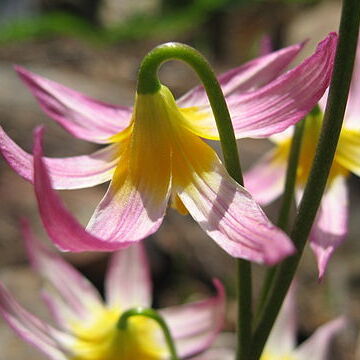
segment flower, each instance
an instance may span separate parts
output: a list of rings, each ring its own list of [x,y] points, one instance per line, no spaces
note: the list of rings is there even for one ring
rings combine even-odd
[[[271,224],[246,190],[230,178],[215,152],[198,137],[218,140],[218,134],[205,91],[200,86],[190,91],[176,102],[168,89],[164,85],[154,94],[137,94],[134,108],[117,107],[99,102],[21,68],[17,67],[17,71],[36,97],[44,111],[73,135],[94,142],[111,144],[91,155],[59,159],[44,158],[45,166],[35,161],[34,174],[32,157],[21,149],[2,131],[0,146],[3,155],[13,169],[29,181],[34,181],[41,215],[46,228],[54,242],[63,249],[74,251],[97,250],[113,250],[144,238],[157,230],[161,223],[170,198],[173,207],[183,214],[188,212],[213,239],[230,255],[261,263],[274,264],[293,252],[294,248],[287,236]],[[302,118],[316,103],[327,87],[331,73],[337,38],[336,34],[330,34],[318,47],[315,53],[296,68],[278,76],[301,49],[302,45],[296,45],[262,57],[220,76],[220,81],[228,103],[237,137],[264,137],[283,130]],[[88,232],[84,233],[51,192],[51,186],[57,189],[71,189],[91,186],[111,180],[109,189],[95,211],[87,227]],[[42,154],[39,144],[36,148],[38,159]],[[52,184],[46,179],[48,170]],[[69,236],[60,236],[65,230]],[[77,230],[73,231],[70,222]]]
[[[344,240],[347,233],[348,211],[348,196],[346,184],[346,178],[352,173],[360,177],[360,128],[359,124],[360,114],[359,101],[360,91],[359,87],[360,75],[360,55],[356,60],[350,92],[343,125],[334,159],[323,198],[310,234],[310,243],[317,259],[319,278],[323,277],[329,260],[334,251]],[[286,166],[291,144],[292,127],[286,131],[270,138],[277,147],[262,157],[256,165],[244,175],[246,187],[260,204],[266,205],[279,196],[283,192],[286,173]],[[296,183],[297,191],[297,200],[299,201],[305,186],[310,170],[322,124],[327,95],[325,95],[319,103],[321,111],[316,114],[309,115],[306,121],[299,161]]]
[[[329,355],[329,349],[332,339],[338,332],[344,328],[346,321],[344,317],[339,317],[319,327],[312,336],[298,346],[297,345],[296,315],[294,287],[292,287],[289,292],[286,298],[266,344],[262,355],[259,360],[327,360]],[[204,354],[193,359],[196,360],[233,360],[235,355],[233,350],[227,348],[215,347]]]
[[[32,234],[28,225],[24,222],[23,231],[28,255],[32,265],[51,286],[46,287],[43,293],[43,298],[59,328],[55,328],[41,320],[23,308],[2,284],[0,284],[0,313],[12,329],[24,340],[37,348],[53,360],[132,360],[136,359],[149,360],[169,359],[169,352],[165,345],[160,327],[154,320],[142,316],[130,317],[126,330],[120,330],[117,326],[119,318],[123,312],[131,308],[151,306],[151,283],[148,264],[144,248],[138,243],[112,255],[105,281],[106,302],[104,303],[94,286],[68,263],[59,256],[45,248]],[[210,345],[223,325],[225,302],[223,287],[218,280],[213,280],[218,294],[208,299],[179,306],[171,307],[158,311],[166,321],[175,342],[178,354],[182,359],[205,350]]]

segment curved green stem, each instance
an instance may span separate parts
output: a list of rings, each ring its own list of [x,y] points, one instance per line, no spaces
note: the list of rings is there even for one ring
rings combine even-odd
[[[326,108],[324,116],[324,120],[316,153],[309,177],[293,228],[290,235],[297,249],[297,254],[285,260],[276,271],[269,295],[258,318],[252,340],[252,360],[257,360],[261,355],[264,346],[294,276],[319,206],[325,187],[334,156],[341,128],[349,91],[358,38],[360,15],[360,0],[344,0],[341,18],[338,46],[335,61],[335,65]]]
[[[161,328],[163,332],[165,339],[167,345],[171,356],[171,360],[179,360],[179,357],[177,355],[176,348],[169,329],[165,321],[161,315],[153,309],[147,308],[138,307],[138,308],[131,309],[124,312],[119,319],[117,326],[120,331],[126,331],[129,318],[135,316],[141,316],[149,318],[157,322]]]
[[[290,211],[294,198],[297,170],[300,154],[306,119],[306,116],[304,119],[296,124],[294,133],[292,139],[291,146],[288,158],[288,164],[286,173],[286,177],[283,196],[281,205],[277,224],[282,230],[286,231],[288,227]],[[273,266],[267,271],[263,287],[261,293],[257,313],[259,313],[264,304],[273,280],[277,267]],[[317,108],[312,111],[319,111]]]
[[[137,92],[140,94],[151,94],[159,91],[161,84],[158,77],[158,70],[161,64],[170,60],[179,60],[183,61],[195,70],[205,88],[214,116],[218,130],[226,167],[230,175],[239,183],[243,182],[235,137],[230,116],[225,99],[220,86],[214,73],[211,67],[199,52],[191,47],[183,44],[173,42],[161,45],[156,47],[145,56],[140,66],[138,77]]]
[[[237,146],[233,128],[230,116],[225,99],[220,86],[212,69],[208,63],[198,51],[186,45],[177,43],[168,43],[155,48],[145,56],[139,70],[137,90],[138,94],[151,94],[159,91],[161,85],[158,76],[158,70],[161,64],[169,60],[175,59],[183,61],[194,69],[202,82],[207,94],[214,116],[218,130],[226,168],[228,172],[239,184],[243,185],[243,179],[238,154]],[[251,267],[250,262],[240,259],[237,260],[238,282],[238,343],[237,360],[247,360],[250,349],[252,314],[251,308],[252,296]]]

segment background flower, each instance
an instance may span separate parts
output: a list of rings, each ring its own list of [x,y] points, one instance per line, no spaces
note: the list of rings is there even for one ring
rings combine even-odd
[[[148,263],[143,247],[139,245],[134,245],[123,251],[113,254],[105,280],[105,304],[96,290],[78,271],[56,254],[46,249],[31,233],[28,225],[24,222],[23,229],[27,251],[32,265],[50,285],[44,289],[43,298],[60,330],[56,329],[25,310],[0,283],[0,312],[6,321],[21,338],[39,349],[52,359],[57,360],[73,359],[82,360],[99,360],[116,358],[127,359],[168,359],[168,353],[159,326],[153,321],[140,316],[129,319],[127,330],[118,330],[117,323],[122,312],[135,307],[151,307],[151,284]],[[168,325],[175,341],[179,356],[183,358],[202,351],[211,344],[222,325],[224,314],[224,291],[219,281],[215,280],[214,284],[217,290],[217,296],[205,300],[160,310]]]

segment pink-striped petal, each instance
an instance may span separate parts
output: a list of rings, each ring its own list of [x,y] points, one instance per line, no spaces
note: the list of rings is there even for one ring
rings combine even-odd
[[[135,244],[125,249],[113,254],[111,259],[106,277],[105,288],[107,305],[111,308],[115,308],[128,309],[140,306],[145,307],[150,307],[152,300],[151,294],[152,292],[152,286],[150,276],[150,271],[149,266],[144,248],[142,244]]]
[[[53,119],[72,135],[78,138],[97,143],[105,143],[109,142],[108,138],[123,130],[129,125],[132,111],[131,108],[111,105],[91,98],[62,85],[35,74],[17,65],[15,69],[35,97],[46,114]]]
[[[22,220],[22,231],[26,246],[28,256],[34,269],[56,289],[70,309],[80,318],[84,320],[91,316],[91,311],[95,308],[102,308],[102,302],[101,298],[95,287],[73,267],[57,254],[48,250],[33,234],[27,221]]]
[[[280,76],[275,80],[267,85],[249,94],[232,94],[227,100],[233,123],[235,133],[237,138],[244,137],[266,137],[284,130],[303,118],[317,103],[328,86],[331,77],[337,41],[337,34],[331,33],[326,39],[320,42],[315,53],[295,68]]]
[[[113,242],[112,239],[104,239],[98,238],[88,233],[70,213],[66,209],[62,203],[58,195],[52,190],[51,183],[44,161],[42,159],[42,150],[41,143],[43,128],[36,128],[34,136],[34,186],[41,218],[45,228],[53,242],[61,249],[65,251],[71,251],[75,252],[86,251],[113,251],[130,245],[125,242]]]
[[[272,150],[267,153],[249,170],[244,175],[244,181],[245,187],[250,193],[256,201],[262,205],[266,205],[270,203],[282,194],[284,187],[286,172],[286,163],[284,155],[277,149]]]
[[[214,151],[198,137],[190,134],[181,138],[183,142],[181,154],[173,153],[173,159],[175,165],[173,171],[173,188],[190,214],[199,224],[207,234],[211,237],[227,252],[232,256],[241,258],[260,263],[275,264],[294,252],[294,246],[286,234],[272,224],[259,206],[247,191],[230,177]]]
[[[8,324],[20,338],[37,348],[53,360],[68,360],[69,358],[64,345],[69,339],[67,335],[56,330],[49,325],[30,313],[21,306],[13,297],[4,286],[0,282],[0,313],[4,319]]]
[[[315,254],[317,260],[319,275],[319,280],[323,277],[329,260],[335,250],[344,240],[347,233],[348,211],[348,195],[346,183],[346,178],[342,176],[338,176],[329,184],[323,196],[317,216],[310,235],[310,241],[311,247]]]
[[[294,358],[300,360],[307,360],[312,359],[321,360],[325,360],[329,359],[329,353],[331,342],[334,336],[345,327],[346,323],[345,319],[341,317],[325,324],[316,330],[316,332],[306,341],[299,346],[293,353]]]
[[[331,77],[337,41],[336,33],[332,33],[319,44],[315,53],[293,69],[281,75],[266,85],[252,91],[244,93],[237,91],[226,97],[235,133],[237,139],[248,137],[263,138],[283,131],[300,120],[311,111],[324,93],[329,83]],[[202,137],[212,139],[218,139],[218,134],[213,115],[201,117],[189,127],[192,132]],[[202,114],[206,113],[206,109],[201,107]]]
[[[175,341],[178,354],[182,358],[197,354],[207,349],[212,343],[223,325],[225,312],[225,296],[223,287],[219,281],[215,279],[214,284],[218,294],[212,298],[194,303],[187,304],[164,309],[160,311],[170,329],[172,335]]]
[[[110,180],[114,171],[114,169],[119,160],[119,144],[114,144],[106,147],[91,154],[65,158],[44,158],[52,182],[52,186],[57,189],[76,189],[94,186]],[[33,182],[33,156],[21,149],[0,127],[0,151],[11,168],[21,176],[28,181]]]
[[[124,174],[121,187],[120,188],[112,182],[104,197],[99,204],[88,224],[87,231],[97,237],[107,239],[111,239],[111,243],[130,243],[141,240],[157,231],[163,221],[169,197],[170,177],[170,173],[167,180],[167,189],[163,189],[164,191],[162,199],[158,199],[157,196],[153,197],[152,189],[147,183],[147,178],[143,177],[140,184],[136,188],[130,179],[130,175]]]
[[[296,56],[302,48],[304,44],[296,44],[255,59],[239,67],[233,69],[219,76],[218,78],[224,94],[226,96],[235,91],[249,91],[260,87],[277,77],[291,62]],[[182,96],[177,102],[180,107],[202,106],[208,103],[207,95],[202,85],[199,85]]]

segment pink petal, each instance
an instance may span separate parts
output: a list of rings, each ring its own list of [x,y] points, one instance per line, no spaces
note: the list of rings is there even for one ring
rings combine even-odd
[[[43,128],[37,128],[34,135],[35,139],[34,150],[34,186],[41,218],[45,228],[53,242],[62,250],[75,252],[84,251],[113,251],[130,245],[125,242],[113,242],[95,237],[87,232],[70,213],[66,210],[57,194],[51,189],[51,182],[46,167],[42,158],[42,152],[41,141],[43,132]]]
[[[94,286],[73,267],[62,258],[55,253],[50,251],[46,248],[41,243],[32,233],[29,225],[27,221],[22,220],[22,231],[26,246],[28,256],[34,269],[56,289],[62,297],[65,302],[72,311],[74,313],[83,320],[88,318],[95,307],[102,307],[101,297]]]
[[[235,133],[237,138],[252,137],[259,138],[266,137],[284,130],[303,118],[317,103],[328,86],[331,77],[337,41],[337,35],[333,32],[319,44],[314,54],[308,58],[298,66],[284,74],[265,86],[248,94],[244,94],[236,93],[227,98],[227,101],[232,118]]]
[[[69,358],[66,353],[66,351],[60,343],[68,337],[66,335],[56,330],[27,311],[17,302],[0,282],[0,313],[8,324],[21,339],[37,348],[48,356],[53,360],[66,360]]]
[[[217,290],[217,296],[209,299],[197,302],[169,308],[161,310],[161,314],[163,315],[168,326],[175,341],[178,354],[181,358],[193,355],[205,350],[210,346],[221,329],[223,325],[225,312],[225,296],[223,287],[219,281],[215,279],[214,284]]]
[[[218,78],[224,94],[226,96],[235,91],[247,91],[258,88],[272,80],[284,70],[296,56],[302,48],[304,44],[296,44],[250,61],[243,65],[220,75]],[[202,85],[199,85],[182,96],[177,102],[180,107],[202,106],[208,103],[207,95]]]
[[[108,146],[89,155],[85,155],[66,158],[43,158],[48,169],[52,182],[53,187],[57,189],[74,189],[94,186],[110,180],[112,176],[114,168],[119,160],[118,156],[119,152],[119,144],[114,144]],[[11,168],[26,180],[33,182],[33,157],[22,149],[8,137],[0,126],[0,150],[3,156]]]
[[[222,248],[232,256],[242,258],[260,263],[275,264],[294,252],[294,247],[287,235],[271,223],[258,205],[247,191],[229,176],[216,154],[209,146],[193,135],[192,139],[185,144],[185,136],[181,136],[183,140],[182,155],[183,164],[180,168],[181,160],[176,158],[177,154],[173,154],[174,164],[173,175],[174,189],[191,215],[209,236],[213,238]]]
[[[125,249],[113,254],[106,277],[105,289],[107,305],[111,308],[115,308],[119,307],[123,310],[140,306],[145,307],[150,307],[152,300],[151,296],[152,290],[150,275],[150,271],[144,247],[140,244],[135,244]]]
[[[296,343],[297,328],[296,319],[295,294],[294,285],[292,285],[286,297],[274,326],[267,341],[265,348],[265,352],[276,355],[279,359],[283,357],[284,358],[291,353],[295,349]]]
[[[311,247],[315,254],[317,259],[319,274],[319,280],[323,277],[329,260],[335,250],[345,239],[347,233],[348,211],[348,195],[345,176],[338,176],[329,184],[322,199],[320,207],[318,211],[316,219],[311,232],[310,239]]]
[[[267,153],[249,170],[244,175],[244,181],[245,187],[250,193],[256,201],[262,205],[266,205],[270,203],[283,193],[286,173],[286,162],[283,155],[279,151],[279,149],[273,149]]]
[[[321,360],[325,360],[329,359],[329,352],[332,338],[341,330],[345,327],[346,323],[345,319],[341,317],[327,323],[319,328],[317,330],[310,338],[300,345],[298,349],[293,353],[294,358],[301,360],[307,360],[312,359]]]
[[[108,143],[108,138],[123,130],[129,125],[132,111],[130,108],[111,105],[103,102],[98,101],[55,82],[35,74],[19,66],[15,66],[15,69],[38,101],[40,105],[47,115],[52,118],[71,134],[78,138],[98,143]]]
[[[146,185],[147,178],[142,178],[144,186],[136,188],[125,175],[120,190],[112,183],[104,197],[99,204],[90,220],[86,230],[100,238],[111,239],[112,243],[117,243],[121,244],[125,242],[129,243],[141,240],[157,231],[161,224],[166,211],[169,194],[165,193],[161,201],[152,197],[151,188]],[[168,188],[170,184],[168,180]],[[150,189],[149,193],[146,192]]]

